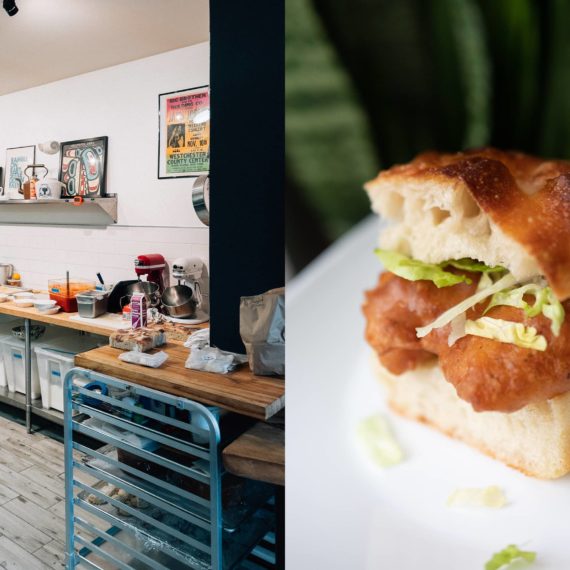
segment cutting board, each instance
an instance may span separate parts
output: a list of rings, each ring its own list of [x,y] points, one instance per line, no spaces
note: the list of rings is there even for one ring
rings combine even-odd
[[[253,375],[246,365],[227,375],[187,369],[185,363],[189,355],[189,350],[181,345],[169,342],[165,347],[159,348],[168,354],[169,358],[164,365],[157,369],[124,362],[118,359],[121,350],[106,346],[76,355],[75,360],[76,365],[173,395],[186,397],[199,402],[220,407],[258,419],[266,420],[281,410],[285,404],[285,380]]]
[[[91,324],[96,323],[101,326],[116,329],[125,328],[129,327],[129,323],[123,319],[120,314],[115,314],[107,313],[95,318],[88,318],[82,317],[78,315],[71,316],[69,320],[80,322],[86,324]]]

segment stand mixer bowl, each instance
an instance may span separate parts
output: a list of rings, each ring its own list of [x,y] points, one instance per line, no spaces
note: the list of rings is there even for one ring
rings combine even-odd
[[[197,304],[192,290],[190,287],[183,285],[177,285],[166,288],[162,296],[162,303],[171,317],[182,318],[191,318],[195,317]]]
[[[126,286],[126,293],[129,297],[134,293],[143,293],[147,299],[147,301],[151,307],[157,307],[160,303],[160,292],[158,284],[152,282],[146,281],[139,281]]]

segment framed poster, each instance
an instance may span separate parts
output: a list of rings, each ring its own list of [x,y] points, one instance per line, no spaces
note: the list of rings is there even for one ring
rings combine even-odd
[[[27,166],[35,163],[35,145],[30,146],[16,147],[6,149],[6,161],[4,193],[11,197],[17,195],[19,190],[25,181],[24,171]]]
[[[209,86],[201,86],[196,88],[161,94],[159,96],[159,136],[158,179],[168,178],[196,177],[209,174],[210,113]]]
[[[95,138],[64,142],[61,143],[61,152],[59,180],[65,184],[61,198],[78,196],[97,197],[106,196],[106,165],[108,137],[104,136]]]

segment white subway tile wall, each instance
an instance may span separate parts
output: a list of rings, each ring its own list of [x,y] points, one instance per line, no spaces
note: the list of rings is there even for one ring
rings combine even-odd
[[[178,257],[198,256],[209,264],[209,228],[184,228],[121,226],[102,228],[0,225],[0,262],[14,264],[15,270],[21,274],[24,287],[47,289],[48,279],[63,277],[69,269],[71,278],[78,277],[96,279],[96,273],[100,272],[107,283],[115,283],[120,280],[135,278],[134,261],[137,255],[147,253],[161,253],[170,265]]]

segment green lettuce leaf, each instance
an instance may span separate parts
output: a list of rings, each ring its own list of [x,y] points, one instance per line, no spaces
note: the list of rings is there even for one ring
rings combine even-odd
[[[403,461],[404,455],[390,428],[386,419],[381,414],[377,414],[364,419],[358,427],[358,435],[367,452],[374,461],[381,467],[387,467],[395,465]]]
[[[464,282],[469,284],[473,281],[464,275],[457,275],[444,270],[440,265],[426,263],[412,259],[400,253],[380,249],[376,249],[375,253],[378,257],[386,269],[398,276],[411,281],[424,280],[432,281],[438,288],[450,286]]]
[[[484,314],[488,312],[491,308],[499,305],[516,307],[523,310],[528,317],[534,317],[541,313],[547,318],[551,320],[551,330],[555,337],[559,335],[561,326],[565,317],[565,312],[563,307],[553,293],[550,287],[544,287],[534,284],[528,284],[513,289],[500,291],[494,294],[489,304],[485,310]],[[530,304],[524,300],[524,295],[533,295],[535,298],[534,304]]]
[[[537,334],[536,328],[532,327],[527,327],[522,323],[509,321],[487,317],[482,317],[474,321],[468,319],[465,324],[465,333],[467,334],[499,341],[504,343],[513,344],[520,347],[542,351],[546,350],[547,344],[545,337]]]
[[[534,562],[536,558],[536,552],[530,551],[522,551],[515,545],[511,544],[499,552],[495,553],[489,561],[485,565],[485,570],[498,570],[516,560],[522,559],[528,562]]]
[[[447,500],[447,506],[452,507],[481,507],[497,509],[504,507],[507,502],[505,495],[501,488],[497,486],[489,486],[484,488],[459,488],[454,490]]]
[[[505,271],[507,270],[501,266],[490,267],[483,263],[470,258],[464,258],[457,260],[450,260],[445,262],[440,265],[444,267],[447,265],[450,265],[458,269],[472,272],[493,273]]]

